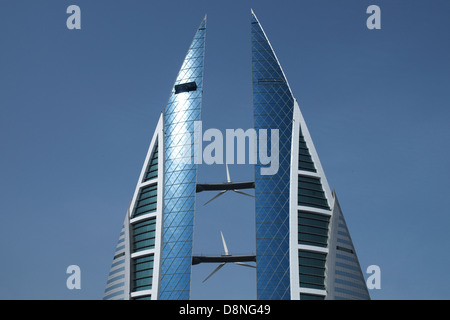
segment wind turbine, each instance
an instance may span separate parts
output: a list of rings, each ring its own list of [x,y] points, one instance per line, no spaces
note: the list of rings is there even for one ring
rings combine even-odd
[[[245,266],[247,267],[256,268],[256,266],[251,265],[236,261],[233,261],[235,257],[228,252],[228,249],[222,232],[221,230],[221,234],[224,250],[225,253],[220,256],[223,257],[223,262],[215,269],[213,271],[210,275],[203,280],[203,283],[208,280],[211,276],[221,269],[226,264],[231,262],[237,265]]]
[[[228,191],[230,191],[230,190],[239,194],[245,195],[250,197],[254,197],[254,196],[243,192],[236,189],[230,189],[228,188],[223,190],[216,195],[204,204],[204,206],[209,203],[211,202],[220,196],[224,194]],[[224,186],[231,185],[236,185],[231,180],[228,167],[228,164],[226,164],[227,180],[228,181],[223,183]]]

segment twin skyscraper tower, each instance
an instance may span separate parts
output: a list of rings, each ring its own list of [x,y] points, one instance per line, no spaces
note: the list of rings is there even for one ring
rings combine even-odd
[[[197,184],[197,164],[185,159],[192,156],[194,130],[194,122],[201,120],[201,113],[206,27],[206,16],[198,28],[172,89],[168,102],[159,119],[122,228],[105,289],[104,299],[141,300],[190,299],[191,267],[199,263],[224,263],[231,262],[242,264],[249,261],[256,267],[257,287],[257,300],[366,299],[370,298],[357,256],[335,193],[330,188],[298,104],[292,93],[275,53],[253,10],[251,20],[254,129],[277,129],[279,134],[279,169],[275,175],[262,175],[259,162],[254,167],[254,181],[242,183],[228,183],[212,185]],[[240,256],[194,257],[192,252],[196,193],[211,190],[222,191],[255,188],[256,252],[255,256]]]

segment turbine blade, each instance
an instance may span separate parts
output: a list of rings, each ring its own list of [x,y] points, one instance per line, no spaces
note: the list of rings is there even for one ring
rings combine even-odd
[[[227,178],[227,182],[230,183],[231,183],[231,180],[228,167],[228,164],[226,164]]]
[[[257,267],[255,266],[239,262],[234,262],[235,264],[248,267],[255,268]]]
[[[220,192],[219,193],[204,204],[205,205],[209,203],[218,197],[222,195],[229,190],[224,190]]]
[[[248,194],[238,190],[233,190],[234,192],[244,195],[251,197],[253,197],[254,199],[255,196]]]
[[[203,283],[208,280],[211,276],[223,267],[226,263],[225,262],[221,264],[208,276],[208,277],[203,280]]]
[[[222,232],[221,231],[221,235],[224,249],[225,253],[225,255],[229,255],[227,246]]]

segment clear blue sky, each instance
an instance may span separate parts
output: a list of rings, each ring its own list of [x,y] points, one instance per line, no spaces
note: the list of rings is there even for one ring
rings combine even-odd
[[[250,8],[254,9],[276,52],[306,120],[330,185],[336,190],[363,269],[372,264],[380,265],[382,273],[382,289],[370,291],[373,299],[450,299],[449,255],[450,195],[450,98],[450,2],[446,0],[425,0],[217,1],[117,1],[55,0],[25,1],[1,0],[0,5],[0,249],[2,256],[0,270],[0,299],[101,299],[120,229],[160,113],[167,101],[174,80],[196,29],[204,15],[208,13],[208,24],[203,109],[204,128],[251,128],[252,122]],[[201,205],[214,194],[199,194],[195,222],[194,253],[221,253],[221,229],[233,254],[255,252],[254,204],[250,198],[228,193],[206,208]],[[192,299],[252,299],[256,297],[255,270],[229,264],[204,284],[200,283],[215,265],[193,266]],[[201,165],[199,169],[198,182],[225,181],[225,167]],[[82,30],[70,32],[66,27],[66,8],[72,4],[80,5],[82,12]],[[71,291],[66,288],[66,267],[72,264],[80,265],[83,289]],[[372,4],[381,6],[382,30],[366,29],[366,8]],[[229,169],[234,180],[252,180],[252,166],[232,165]]]

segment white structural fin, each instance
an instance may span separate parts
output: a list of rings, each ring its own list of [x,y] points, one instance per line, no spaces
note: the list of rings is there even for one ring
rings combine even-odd
[[[105,300],[155,299],[158,297],[158,281],[152,281],[159,278],[160,255],[163,196],[163,179],[164,173],[160,153],[163,154],[163,118],[161,114],[150,144],[135,190],[126,215],[114,256],[104,295]],[[137,278],[136,274],[147,274],[143,277]],[[142,268],[147,271],[139,273],[138,268]]]

